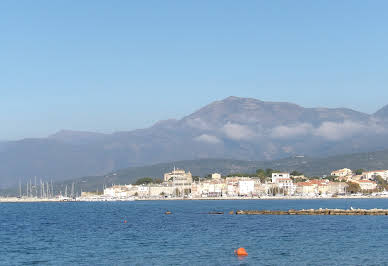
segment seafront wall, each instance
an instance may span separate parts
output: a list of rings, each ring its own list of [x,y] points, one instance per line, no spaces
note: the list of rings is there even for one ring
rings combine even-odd
[[[8,197],[0,197],[0,203],[16,203],[21,202],[19,203],[28,202],[53,202],[70,201],[76,201],[74,200],[66,200],[54,198],[26,198]]]
[[[43,198],[28,198],[6,197],[0,197],[0,203],[15,202],[13,203],[20,202],[65,202],[69,201],[73,202],[88,201],[148,201],[165,201],[188,200],[208,201],[213,200],[320,200],[325,199],[329,200],[342,199],[384,199],[382,198],[388,199],[388,195],[372,196],[354,196],[348,195],[350,196],[326,197],[311,197],[289,196],[284,196],[278,197],[274,196],[254,197],[214,197],[182,198],[142,198],[120,199],[92,198],[86,198],[82,197],[75,199],[65,198],[67,199],[49,198],[51,199]]]

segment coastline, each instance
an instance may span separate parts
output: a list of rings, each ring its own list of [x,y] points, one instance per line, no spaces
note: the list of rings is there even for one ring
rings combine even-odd
[[[312,197],[290,196],[284,196],[278,197],[274,196],[258,197],[218,197],[196,198],[146,198],[124,199],[115,199],[93,198],[62,199],[52,198],[54,199],[28,198],[6,197],[0,197],[0,203],[31,203],[54,202],[104,202],[127,201],[188,201],[192,201],[231,200],[325,200],[348,199],[388,199],[388,195],[374,196],[367,196],[359,195],[355,196],[347,195],[348,196],[326,197]]]

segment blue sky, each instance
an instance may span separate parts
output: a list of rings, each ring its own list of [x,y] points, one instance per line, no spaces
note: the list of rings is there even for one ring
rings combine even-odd
[[[30,137],[43,137],[63,129],[109,132],[148,127],[158,120],[182,117],[213,101],[232,95],[271,101],[287,101],[306,106],[348,107],[371,114],[388,103],[388,1],[378,1],[177,1],[14,1],[2,0],[0,4],[0,140]]]

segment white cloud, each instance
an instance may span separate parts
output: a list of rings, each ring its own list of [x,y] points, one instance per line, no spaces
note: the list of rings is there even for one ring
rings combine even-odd
[[[320,125],[318,127],[314,127],[312,124],[306,123],[288,126],[278,126],[272,129],[271,134],[271,138],[282,139],[290,139],[298,137],[309,136],[315,136],[325,138],[326,140],[335,141],[358,135],[364,135],[364,136],[380,134],[388,132],[386,128],[376,123],[376,122],[372,120],[364,123],[362,122],[345,121],[343,122],[332,122],[328,121],[324,122]]]
[[[200,118],[191,118],[186,120],[187,125],[193,128],[204,130],[210,130],[212,127],[205,121]]]
[[[366,133],[370,131],[371,129],[366,124],[358,123],[350,121],[344,121],[343,123],[329,122],[323,122],[316,130],[315,128],[314,134],[315,136],[319,136],[333,141],[344,139],[344,138],[353,136],[364,132]]]
[[[223,126],[222,131],[228,138],[235,140],[245,140],[250,139],[255,136],[254,132],[246,126],[238,124],[234,124],[234,123],[229,122]]]
[[[203,135],[198,136],[195,138],[193,138],[197,141],[204,142],[212,144],[217,144],[222,142],[218,137],[211,135],[205,134],[201,134]]]
[[[314,128],[311,124],[305,123],[301,123],[303,124],[299,124],[290,126],[278,126],[273,129],[271,133],[271,137],[274,138],[282,139],[287,138],[293,138],[308,135],[309,133],[310,135]]]

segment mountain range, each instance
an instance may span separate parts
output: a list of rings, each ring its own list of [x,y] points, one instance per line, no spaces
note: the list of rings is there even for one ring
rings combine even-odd
[[[205,159],[178,161],[137,167],[131,167],[96,176],[88,176],[54,183],[54,189],[57,193],[67,191],[74,185],[76,193],[79,194],[83,191],[102,191],[104,187],[108,187],[114,184],[126,184],[135,183],[138,178],[149,177],[156,179],[163,179],[164,173],[169,172],[175,167],[189,171],[195,176],[204,177],[211,173],[221,173],[222,175],[239,174],[250,175],[255,173],[258,168],[265,169],[270,168],[275,170],[291,172],[295,170],[304,174],[310,177],[317,176],[330,175],[331,171],[345,167],[350,169],[379,170],[388,168],[388,150],[381,151],[351,154],[331,156],[322,158],[317,158],[301,156],[297,156],[270,161],[248,161],[228,159]],[[15,196],[19,194],[17,186],[0,191],[0,195],[7,196]],[[25,184],[22,185],[22,193],[25,193]],[[35,182],[34,177],[29,182]]]
[[[388,148],[388,125],[388,105],[372,115],[345,108],[305,108],[295,104],[283,102],[266,102],[249,98],[229,97],[223,100],[214,102],[179,120],[172,119],[158,122],[149,128],[109,134],[63,130],[45,138],[26,139],[0,143],[0,182],[3,189],[35,176],[56,181],[71,179],[84,176],[101,175],[115,170],[132,166],[140,166],[173,161],[215,158],[256,161],[273,160],[300,155],[316,157],[331,156],[341,154],[382,150]]]

